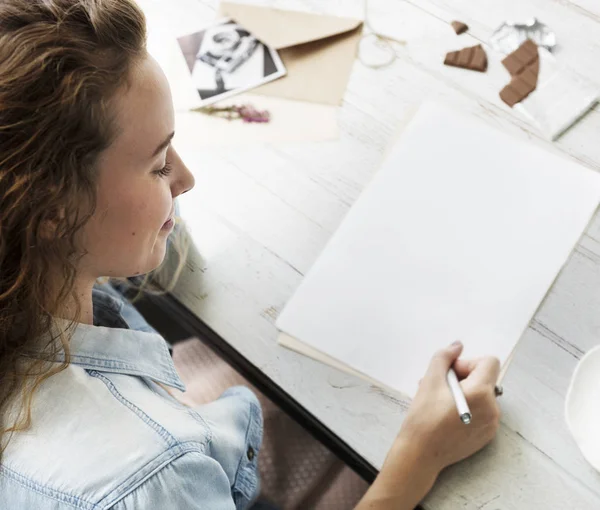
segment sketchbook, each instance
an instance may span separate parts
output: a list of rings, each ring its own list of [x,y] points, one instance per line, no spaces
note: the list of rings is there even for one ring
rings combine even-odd
[[[278,317],[279,342],[286,347],[363,378],[376,385],[413,397],[434,351],[460,339],[465,344],[464,357],[497,356],[505,369],[519,340],[589,222],[600,200],[600,175],[573,162],[497,130],[448,106],[426,103],[420,107],[388,152],[383,164],[351,209]]]

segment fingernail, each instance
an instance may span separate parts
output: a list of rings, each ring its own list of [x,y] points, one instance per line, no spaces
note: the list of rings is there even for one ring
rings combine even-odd
[[[454,341],[451,345],[451,346],[456,347],[462,345],[461,341],[457,340],[458,341]]]

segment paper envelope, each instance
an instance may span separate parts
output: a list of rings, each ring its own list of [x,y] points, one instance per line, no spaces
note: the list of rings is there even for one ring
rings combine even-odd
[[[249,30],[265,43],[277,49],[287,69],[287,76],[247,92],[221,101],[218,106],[247,102],[259,109],[271,111],[271,122],[267,124],[247,124],[236,121],[231,122],[189,111],[199,105],[199,97],[191,79],[188,66],[176,40],[204,27],[208,23],[194,2],[181,9],[171,6],[167,9],[163,2],[142,1],[149,25],[149,51],[159,62],[166,74],[171,86],[175,107],[178,112],[177,130],[178,146],[187,145],[194,148],[218,145],[232,145],[296,141],[316,141],[338,138],[337,107],[342,101],[361,35],[362,21],[356,19],[325,16],[232,3],[222,3],[217,17],[230,17]]]
[[[234,20],[248,30],[265,44],[277,50],[287,70],[287,76],[254,89],[253,93],[288,99],[336,106],[341,104],[356,55],[362,31],[362,21],[355,19],[321,15],[234,3],[224,2],[220,6],[219,14]]]

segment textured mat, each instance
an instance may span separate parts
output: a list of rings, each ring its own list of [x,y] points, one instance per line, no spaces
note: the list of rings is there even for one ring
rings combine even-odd
[[[334,455],[291,419],[198,339],[193,338],[175,345],[173,355],[175,366],[187,389],[185,393],[169,389],[174,396],[189,406],[195,406],[215,400],[227,387],[238,385],[247,385],[258,395],[262,406],[265,422],[264,440],[259,459],[262,489],[261,498],[275,504],[282,510],[352,510],[368,487],[367,483],[346,466]]]

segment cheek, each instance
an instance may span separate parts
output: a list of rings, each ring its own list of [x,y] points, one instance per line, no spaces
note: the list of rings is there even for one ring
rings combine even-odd
[[[170,191],[158,183],[150,182],[143,186],[139,184],[134,188],[119,194],[114,194],[106,205],[106,212],[102,222],[105,229],[112,233],[113,237],[121,239],[135,238],[139,241],[149,238],[154,239],[168,216],[171,202]]]
[[[160,264],[164,256],[167,234],[160,229],[171,211],[172,201],[169,188],[150,182],[127,189],[120,193],[112,193],[103,199],[99,195],[96,212],[86,232],[87,248],[91,258],[89,262],[102,276],[130,276],[150,271]]]
[[[111,202],[98,219],[98,228],[103,233],[102,237],[110,244],[128,242],[135,240],[139,241],[149,234],[147,226],[150,222],[152,216],[150,207],[146,200],[136,200],[137,197],[125,196],[120,200]]]

